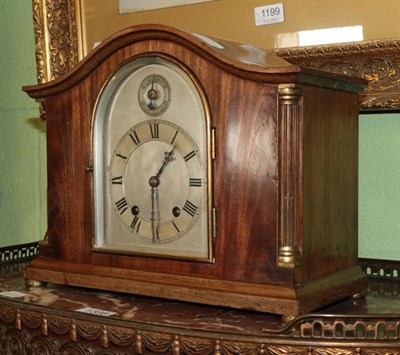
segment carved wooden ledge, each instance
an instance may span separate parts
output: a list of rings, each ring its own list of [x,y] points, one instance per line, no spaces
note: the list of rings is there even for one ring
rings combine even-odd
[[[11,300],[2,300],[0,307],[0,350],[7,354],[25,354],[29,353],[52,354],[139,354],[153,353],[162,354],[300,354],[308,355],[321,354],[373,354],[377,355],[392,354],[400,354],[400,319],[398,315],[343,315],[312,314],[301,316],[279,329],[263,329],[261,334],[241,334],[201,329],[190,329],[185,327],[160,325],[131,321],[126,321],[104,317],[95,317],[75,312],[62,311],[25,304],[17,304]],[[399,262],[393,262],[394,269],[398,268]]]
[[[20,309],[2,304],[0,308],[0,321],[1,350],[7,354],[23,354],[27,353],[54,354],[144,354],[148,353],[191,354],[325,354],[373,354],[377,355],[392,354],[399,354],[400,322],[398,316],[387,316],[383,319],[375,316],[366,317],[358,316],[335,316],[311,315],[298,318],[279,331],[264,330],[265,336],[242,335],[204,331],[196,333],[188,329],[177,329],[149,326],[143,324],[127,326],[128,322],[113,321],[108,319],[97,322],[78,316],[72,317],[43,312],[32,309]]]
[[[365,78],[369,81],[369,85],[360,96],[360,110],[394,110],[400,108],[400,38],[395,39],[379,40],[349,43],[337,45],[312,46],[282,49],[275,49],[274,53],[294,64],[315,68],[331,72]]]
[[[391,279],[394,281],[400,281],[400,262],[393,260],[388,260],[365,258],[360,258],[359,261],[362,268],[365,274],[370,278]]]
[[[22,244],[10,246],[0,248],[0,264],[11,263],[16,261],[20,262],[30,260],[38,255],[39,247],[37,242],[30,243]]]

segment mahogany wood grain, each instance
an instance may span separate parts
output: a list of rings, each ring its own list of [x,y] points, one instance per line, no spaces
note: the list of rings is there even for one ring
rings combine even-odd
[[[67,75],[49,83],[23,88],[29,95],[43,103],[47,117],[48,202],[48,225],[47,240],[41,244],[41,256],[27,268],[26,274],[29,279],[143,294],[153,296],[287,314],[299,314],[361,291],[366,287],[366,281],[357,263],[357,147],[358,93],[365,85],[365,81],[294,66],[261,49],[220,41],[222,49],[210,46],[187,33],[163,26],[145,25],[124,30],[103,43]],[[160,53],[175,58],[190,70],[200,83],[206,95],[211,115],[211,124],[216,133],[216,158],[213,164],[213,203],[216,209],[215,263],[203,263],[99,252],[92,249],[94,225],[93,221],[92,130],[96,100],[109,77],[122,65],[136,56],[147,53]],[[283,266],[278,262],[280,242],[279,232],[284,227],[291,231],[300,253],[299,263]],[[293,116],[284,118],[280,110],[279,87],[282,83],[301,88],[302,94]],[[297,127],[295,134],[281,135],[282,118]],[[286,154],[283,160],[283,146],[289,146],[297,155]],[[282,201],[291,200],[288,206],[289,219],[283,210]],[[286,163],[290,169],[283,177],[282,168]]]

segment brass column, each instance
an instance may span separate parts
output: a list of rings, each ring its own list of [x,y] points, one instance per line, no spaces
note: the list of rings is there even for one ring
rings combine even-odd
[[[295,84],[280,84],[278,88],[279,110],[279,173],[280,177],[279,192],[279,237],[278,262],[279,266],[292,268],[300,262],[301,254],[301,213],[302,203],[301,199],[302,179],[302,170],[301,147],[302,129],[301,120],[300,101],[302,97],[302,87]]]

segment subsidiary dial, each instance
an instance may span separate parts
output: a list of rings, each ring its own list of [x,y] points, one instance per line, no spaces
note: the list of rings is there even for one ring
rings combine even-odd
[[[170,86],[168,82],[163,76],[157,74],[153,74],[146,77],[140,84],[138,94],[138,101],[141,108],[145,113],[151,116],[158,116],[164,113],[168,108],[170,104],[171,100],[171,90]]]

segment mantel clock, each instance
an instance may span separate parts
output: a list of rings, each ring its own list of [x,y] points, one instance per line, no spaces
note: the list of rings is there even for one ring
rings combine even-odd
[[[357,259],[357,178],[358,94],[365,86],[364,80],[298,67],[255,47],[210,38],[159,25],[140,25],[119,32],[102,43],[68,74],[51,82],[23,89],[42,104],[47,122],[48,194],[48,229],[46,237],[40,244],[40,255],[26,269],[26,279],[48,282],[290,315],[298,315],[363,291],[367,285]]]

